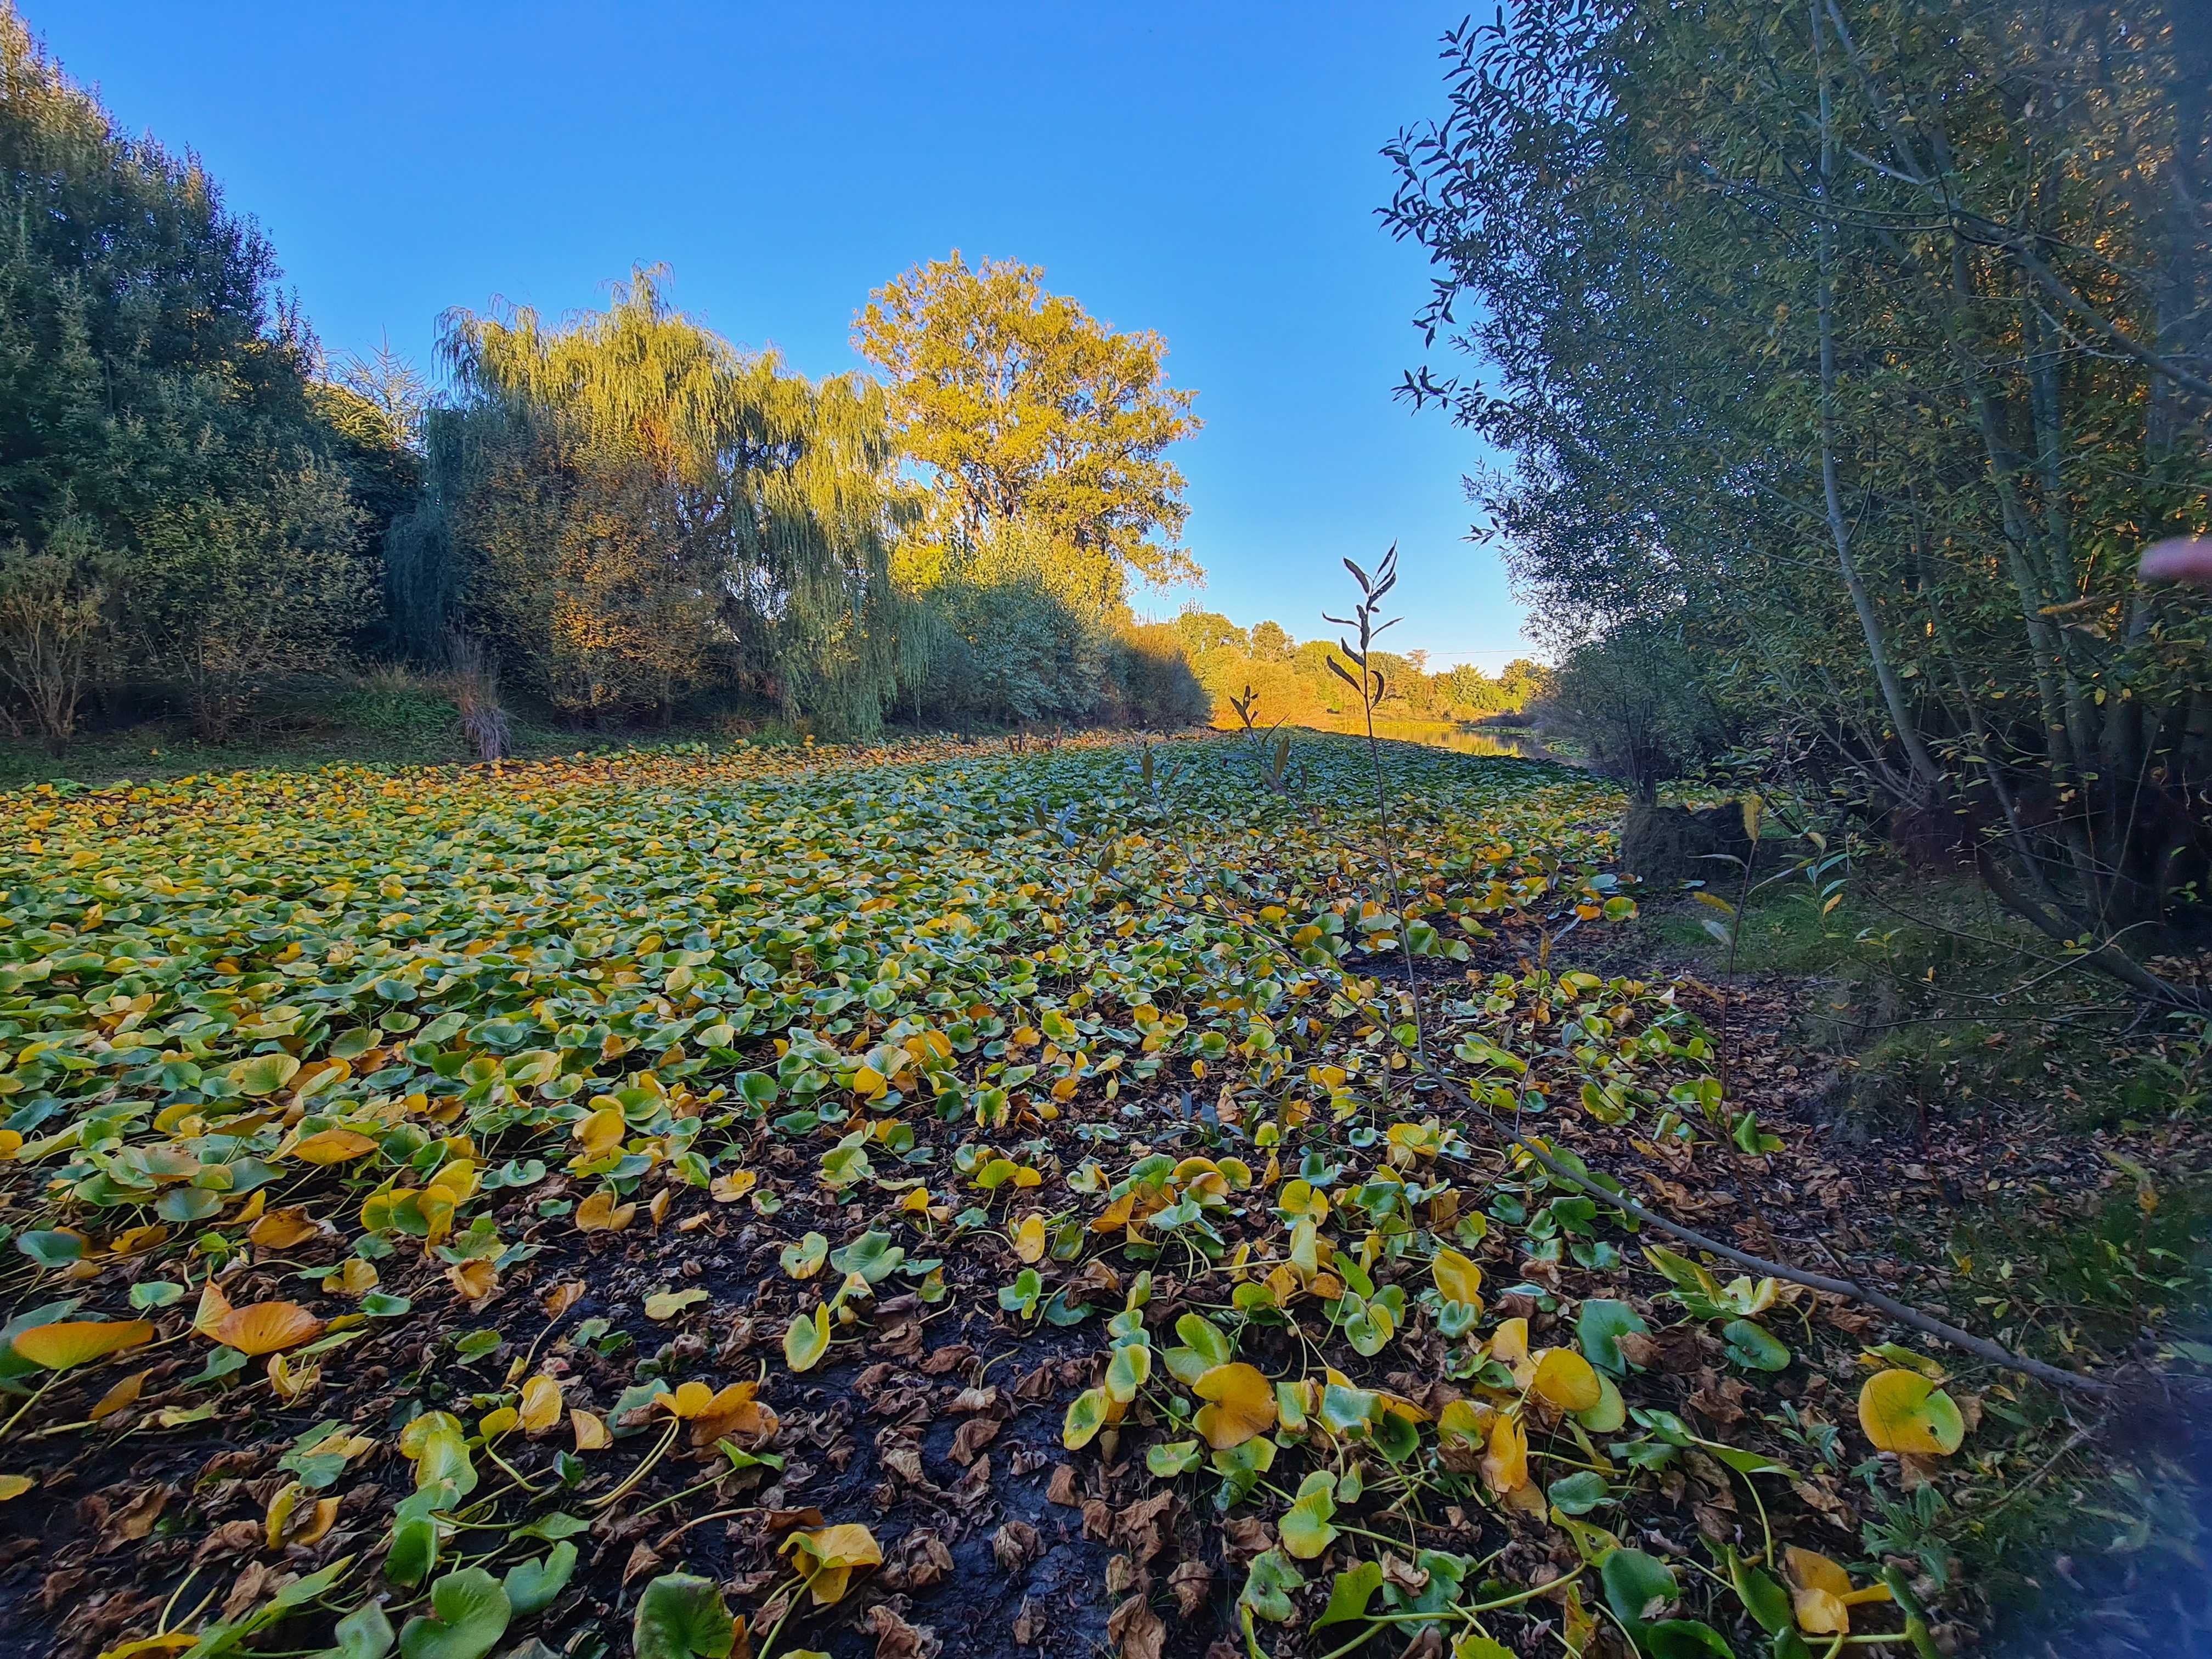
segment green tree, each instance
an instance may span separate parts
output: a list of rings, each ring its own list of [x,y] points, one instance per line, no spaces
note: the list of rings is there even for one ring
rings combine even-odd
[[[1102,599],[1120,599],[1127,570],[1158,583],[1192,580],[1198,568],[1176,540],[1185,520],[1184,480],[1164,451],[1200,426],[1189,410],[1196,393],[1166,385],[1164,341],[1153,332],[1116,333],[1071,299],[1046,291],[1041,268],[991,260],[972,268],[956,250],[950,258],[916,267],[878,289],[856,319],[854,347],[889,376],[892,412],[904,452],[934,472],[947,536],[981,541],[996,523],[1030,524],[1067,549]]]
[[[1625,780],[1645,801],[1656,800],[1659,787],[1723,746],[1732,736],[1701,690],[1698,676],[1685,649],[1680,629],[1664,618],[1638,618],[1574,647],[1549,677],[1534,712],[1547,737],[1564,737],[1581,749],[1598,769]]]
[[[1174,625],[1194,656],[1230,652],[1240,656],[1249,653],[1249,645],[1245,631],[1218,613],[1207,612],[1193,606],[1178,614]]]
[[[301,319],[278,301],[274,255],[258,231],[225,210],[216,185],[195,161],[118,132],[106,112],[38,46],[9,0],[0,0],[0,538],[31,550],[17,575],[48,594],[90,591],[74,576],[53,585],[48,552],[74,538],[100,548],[102,612],[119,618],[105,663],[119,677],[179,690],[211,731],[233,720],[244,688],[301,667],[323,667],[373,616],[363,580],[375,528],[355,506],[349,444],[317,409],[310,386],[315,345]]]
[[[127,599],[130,645],[141,661],[180,696],[202,735],[218,739],[232,737],[259,697],[281,677],[320,673],[344,658],[365,615],[374,615],[375,593],[371,567],[359,553],[367,519],[343,468],[310,454],[286,465],[279,456],[252,492],[186,494],[141,526]]]
[[[79,706],[88,678],[112,635],[113,558],[96,540],[88,520],[74,515],[63,518],[41,545],[34,548],[19,538],[0,546],[0,672],[27,704],[38,729],[53,752],[59,753],[75,731]]]
[[[1445,404],[1516,460],[1482,489],[1536,617],[1562,647],[1636,623],[1680,627],[1683,666],[1713,704],[1761,737],[1811,736],[1818,764],[1910,848],[1970,855],[2008,907],[2151,997],[2201,1004],[2132,954],[2191,912],[2212,875],[2212,827],[2197,805],[2212,781],[2203,616],[2135,583],[2136,552],[2149,536],[2204,523],[2212,483],[2212,230],[2201,209],[2212,167],[2212,34],[2191,5],[2042,7],[2022,0],[1821,0],[1801,7],[1682,8],[1649,0],[1536,0],[1448,40],[1449,113],[1394,147],[1402,180],[1389,222],[1431,251],[1441,277],[1425,324],[1483,361],[1480,385],[1420,369],[1407,391]]]
[[[896,684],[902,599],[890,578],[890,544],[911,507],[895,475],[896,459],[882,392],[860,376],[808,382],[768,354],[748,355],[673,310],[661,292],[665,273],[638,270],[607,309],[552,328],[526,308],[486,317],[457,310],[446,317],[441,347],[459,392],[454,402],[430,411],[425,428],[428,480],[422,507],[393,532],[393,588],[417,652],[434,654],[453,622],[490,636],[517,678],[570,712],[605,718],[661,709],[702,687],[750,685],[834,734],[866,735],[877,729]]]
[[[1018,523],[991,527],[981,540],[941,550],[933,576],[918,586],[919,608],[931,633],[921,699],[929,710],[961,724],[981,720],[1083,722],[1101,716],[1112,702],[1115,611],[1070,577],[1068,551],[1034,529]]]

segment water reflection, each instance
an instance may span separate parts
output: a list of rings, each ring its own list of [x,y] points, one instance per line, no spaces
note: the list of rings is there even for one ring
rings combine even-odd
[[[1432,721],[1405,719],[1377,719],[1375,728],[1376,737],[1437,747],[1462,755],[1543,759],[1553,758],[1531,731],[1522,728],[1484,726],[1449,720]],[[1313,729],[1364,735],[1364,726],[1347,720],[1316,720],[1299,723]]]

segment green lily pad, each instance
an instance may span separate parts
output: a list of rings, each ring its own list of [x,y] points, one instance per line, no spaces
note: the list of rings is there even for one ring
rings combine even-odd
[[[431,1614],[410,1619],[399,1635],[402,1659],[483,1659],[496,1644],[509,1624],[512,1612],[505,1588],[482,1568],[472,1567],[446,1574],[431,1586]]]

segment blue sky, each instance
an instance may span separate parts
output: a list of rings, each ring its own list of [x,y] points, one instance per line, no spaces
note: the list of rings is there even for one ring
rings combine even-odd
[[[238,210],[258,218],[332,355],[380,340],[425,361],[439,311],[503,297],[553,313],[605,303],[606,282],[642,260],[672,266],[676,303],[741,343],[775,346],[810,374],[855,368],[849,325],[870,289],[910,264],[948,252],[1026,260],[1115,326],[1160,331],[1175,383],[1198,388],[1206,430],[1177,449],[1189,483],[1188,543],[1208,574],[1206,588],[1144,596],[1141,607],[1169,615],[1192,599],[1244,624],[1273,617],[1301,639],[1328,631],[1319,615],[1347,602],[1341,555],[1369,562],[1397,540],[1405,614],[1393,642],[1492,667],[1526,646],[1496,555],[1469,545],[1462,477],[1486,459],[1471,434],[1392,401],[1391,388],[1422,349],[1409,319],[1426,293],[1425,258],[1386,236],[1373,216],[1394,181],[1377,149],[1401,125],[1441,108],[1436,36],[1459,15],[1449,5],[1366,3],[512,3],[23,0],[27,15],[76,80],[94,82],[121,123],[200,152]]]

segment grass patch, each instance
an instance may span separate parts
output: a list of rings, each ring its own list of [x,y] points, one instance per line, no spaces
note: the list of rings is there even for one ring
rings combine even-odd
[[[454,702],[434,678],[386,668],[357,679],[295,688],[270,696],[247,727],[223,742],[204,741],[179,718],[161,718],[82,734],[58,758],[34,742],[0,739],[0,789],[68,782],[100,786],[124,780],[150,781],[232,771],[304,771],[336,763],[391,766],[470,764],[479,758],[462,729]],[[528,760],[623,750],[637,739],[634,732],[570,727],[526,706],[512,711],[509,722],[514,758]],[[651,733],[656,739],[743,738],[753,743],[793,740],[779,724],[704,718]]]
[[[1832,910],[1808,885],[1784,884],[1753,898],[1740,924],[1733,967],[1738,978],[1785,977],[1807,981],[1792,1035],[1848,1064],[1848,1116],[1874,1126],[1925,1125],[1931,1113],[1972,1111],[1982,1106],[2020,1102],[2052,1109],[2055,1127],[2085,1130],[2164,1117],[2181,1101],[2192,1062],[2166,1034],[2131,1030],[2133,1010],[2116,988],[2090,972],[2060,966],[2045,941],[1966,878],[1877,868],[1851,880]],[[1704,926],[1708,908],[1687,902],[1656,912],[1650,926],[1662,948],[1693,957],[1702,977],[1726,973],[1729,951]]]

